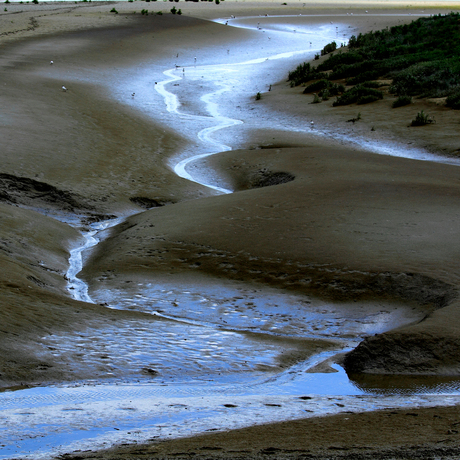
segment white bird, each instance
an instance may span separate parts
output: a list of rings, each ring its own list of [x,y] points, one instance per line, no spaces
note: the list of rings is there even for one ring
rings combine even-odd
[[[135,95],[135,92],[133,92],[132,95],[133,99]]]
[[[65,93],[67,90],[68,89],[64,86],[62,86],[62,89]]]
[[[50,62],[50,66],[51,65],[54,63],[52,59]]]

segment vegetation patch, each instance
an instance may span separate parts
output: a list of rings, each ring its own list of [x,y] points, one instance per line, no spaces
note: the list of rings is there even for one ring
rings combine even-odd
[[[383,78],[392,81],[389,91],[398,97],[395,107],[409,104],[408,96],[446,98],[446,105],[455,109],[460,109],[460,13],[453,12],[447,15],[437,15],[418,19],[409,24],[400,25],[374,32],[370,32],[350,37],[347,53],[340,49],[336,52],[333,44],[326,45],[321,54],[329,54],[326,60],[315,67],[308,63],[301,64],[293,71],[289,73],[290,86],[306,85],[310,92],[317,91],[310,86],[317,84],[330,91],[325,82],[340,80],[346,80],[347,86],[355,87],[343,93],[333,105],[342,105],[353,103],[366,103],[381,99],[379,92],[366,92],[364,88],[377,90],[376,87],[370,87],[368,82]]]
[[[350,89],[346,91],[339,97],[336,100],[333,104],[333,106],[339,106],[346,105],[354,103],[361,104],[365,104],[376,101],[383,98],[383,93],[380,91],[373,88],[368,88],[361,84],[362,85],[357,85]]]
[[[392,107],[393,108],[397,108],[399,107],[408,105],[412,103],[412,98],[411,96],[403,95],[404,96],[399,96],[398,99],[393,102]]]
[[[412,121],[411,126],[424,126],[428,124],[435,123],[435,122],[434,118],[425,113],[422,109],[418,114],[417,112],[416,118]]]

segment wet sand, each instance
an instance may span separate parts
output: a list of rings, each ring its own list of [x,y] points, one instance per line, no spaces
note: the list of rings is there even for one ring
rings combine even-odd
[[[170,162],[193,144],[190,133],[173,125],[164,110],[153,119],[146,114],[147,98],[137,107],[130,93],[144,87],[135,79],[150,62],[149,85],[163,78],[162,71],[174,62],[176,53],[191,66],[195,57],[206,65],[226,55],[227,47],[249,42],[261,46],[252,32],[206,21],[218,17],[266,14],[344,14],[340,21],[350,23],[350,34],[408,21],[429,4],[416,5],[401,16],[366,16],[361,7],[339,11],[334,3],[308,6],[226,2],[219,4],[178,3],[184,15],[139,15],[140,8],[169,11],[171,4],[140,3],[8,5],[0,17],[2,50],[1,103],[9,109],[1,124],[2,164],[1,277],[0,375],[2,387],[103,379],[113,370],[95,346],[87,363],[76,349],[54,354],[45,337],[109,329],[114,322],[144,324],[159,321],[147,313],[107,309],[105,305],[77,302],[69,297],[65,276],[69,251],[82,241],[79,231],[53,218],[83,226],[92,221],[138,213],[110,232],[110,237],[86,258],[83,276],[93,293],[126,285],[162,278],[169,283],[202,283],[206,277],[270,287],[344,304],[354,302],[403,302],[416,312],[417,323],[369,338],[348,357],[347,367],[354,372],[448,375],[459,374],[458,304],[456,300],[459,282],[457,244],[459,179],[458,166],[376,155],[357,144],[368,138],[378,145],[408,145],[453,157],[457,153],[456,130],[460,114],[441,107],[437,101],[416,101],[412,107],[390,111],[391,97],[362,108],[362,122],[353,125],[345,121],[357,114],[357,106],[333,109],[328,104],[309,105],[301,91],[278,79],[265,82],[261,100],[254,102],[254,94],[239,96],[245,103],[235,108],[224,94],[222,101],[228,116],[243,119],[245,125],[229,128],[221,138],[235,149],[196,163],[194,174],[207,178],[212,169],[223,184],[237,192],[226,196],[175,176]],[[457,408],[415,411],[421,426],[404,439],[391,431],[372,452],[381,449],[402,449],[391,454],[403,456],[404,449],[425,444],[428,449],[458,445]],[[264,427],[216,438],[205,457],[299,456],[308,447],[299,444],[300,452],[288,452],[283,427]],[[300,434],[324,423],[329,434],[337,427],[348,432],[338,450],[351,447],[358,453],[368,441],[356,432],[363,420],[344,425],[345,417],[285,424],[300,443]],[[208,447],[210,436],[158,450],[158,446],[101,454],[105,458],[175,455]],[[406,127],[419,108],[436,113],[437,125],[414,130]],[[393,4],[380,2],[369,12],[398,14]],[[334,438],[326,437],[314,456],[331,458],[320,451],[336,444]],[[434,419],[444,420],[429,440],[424,438]],[[387,414],[365,414],[375,428]],[[231,443],[247,443],[248,435],[253,447],[245,453]],[[409,416],[401,412],[393,417],[404,427]],[[439,3],[429,12],[451,11]],[[314,16],[312,24],[323,24],[325,16]],[[195,111],[184,96],[184,110]],[[273,128],[273,112],[280,125]],[[254,441],[256,435],[269,441]],[[121,14],[109,13],[114,6]]]

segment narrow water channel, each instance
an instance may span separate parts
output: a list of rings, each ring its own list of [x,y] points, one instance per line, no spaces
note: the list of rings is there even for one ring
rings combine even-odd
[[[65,352],[79,346],[90,362],[98,354],[109,354],[119,370],[124,372],[125,378],[89,381],[0,393],[1,458],[46,458],[74,450],[104,448],[116,443],[137,442],[196,434],[211,430],[229,429],[255,424],[349,411],[362,411],[393,407],[415,407],[456,404],[460,401],[460,383],[453,379],[414,380],[403,386],[357,383],[350,381],[341,366],[331,365],[326,372],[315,372],[315,367],[338,352],[350,350],[366,335],[381,332],[418,319],[408,306],[390,303],[337,305],[269,288],[206,278],[198,287],[193,283],[178,285],[155,279],[128,290],[121,287],[88,291],[88,286],[77,277],[82,267],[82,253],[94,247],[100,240],[99,232],[119,223],[115,220],[93,225],[84,235],[84,243],[72,251],[67,274],[69,291],[75,299],[87,302],[107,303],[111,308],[141,311],[163,319],[153,328],[140,322],[124,321],[102,331],[49,336],[47,346]],[[296,54],[315,53],[323,45],[336,37],[336,27],[324,25],[314,45],[306,50],[299,45],[289,53],[281,52],[278,44],[272,54],[219,65],[176,67],[163,70],[164,79],[151,86],[150,101],[155,100],[154,90],[161,97],[155,104],[163,104],[164,117],[180,121],[185,132],[199,142],[199,147],[181,154],[172,166],[178,175],[212,188],[220,193],[231,193],[210,172],[205,180],[193,176],[190,166],[196,159],[233,148],[224,131],[243,122],[226,116],[219,99],[233,90],[234,77],[243,78],[253,95],[258,86],[253,84],[269,69],[270,61],[293,58]],[[173,85],[184,80],[200,80],[209,90],[196,101],[200,114],[181,111],[181,87]],[[279,367],[280,348],[288,354],[298,352],[298,344],[286,345],[280,338],[302,340],[302,347],[309,343],[327,343],[323,350]],[[142,380],[129,373],[138,368],[162,369],[159,378]],[[273,34],[294,34],[284,20],[282,28],[271,25]],[[254,25],[260,18],[245,18]],[[146,112],[152,108],[140,106]]]

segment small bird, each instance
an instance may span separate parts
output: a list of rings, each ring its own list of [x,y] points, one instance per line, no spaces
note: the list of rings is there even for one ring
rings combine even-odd
[[[62,89],[65,93],[67,90],[68,89],[64,86],[62,86]]]
[[[50,63],[50,65],[54,64],[53,60],[51,60]]]
[[[133,92],[132,95],[133,99],[135,95],[135,92]]]

